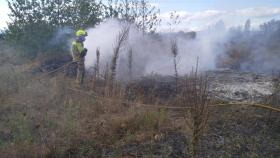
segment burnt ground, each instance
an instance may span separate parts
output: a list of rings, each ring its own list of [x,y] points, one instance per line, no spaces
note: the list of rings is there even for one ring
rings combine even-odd
[[[226,101],[241,102],[261,102],[268,96],[272,95],[274,90],[274,85],[275,79],[279,82],[279,78],[275,78],[273,75],[269,74],[257,74],[249,72],[243,72],[231,70],[216,70],[214,71],[209,71],[205,72],[205,78],[207,78],[209,87],[209,91],[216,100]],[[175,96],[175,78],[172,76],[165,76],[155,75],[151,76],[146,76],[132,82],[135,89],[140,89],[148,93],[149,95],[152,94],[156,97],[159,97],[165,99],[169,99]],[[184,82],[184,77],[180,77],[178,82],[178,86],[177,90],[180,91],[181,85],[180,87],[181,82]]]
[[[270,74],[258,74],[250,72],[243,72],[231,70],[218,70],[216,71],[210,71],[206,72],[209,82],[209,89],[212,94],[214,94],[215,98],[219,100],[229,101],[250,102],[262,102],[265,98],[273,93],[274,89],[274,83],[276,80],[275,76]]]
[[[200,153],[199,157],[205,158],[222,157],[228,158],[257,157],[280,157],[280,117],[279,113],[269,111],[265,109],[258,109],[254,107],[244,106],[231,106],[228,105],[215,108],[211,111],[211,115],[208,127],[201,142]],[[206,73],[209,81],[209,90],[215,99],[226,103],[235,101],[253,103],[251,102],[266,103],[266,98],[270,96],[274,93],[274,79],[271,75],[242,72],[228,70],[210,71]],[[91,147],[93,151],[98,150],[98,154],[93,157],[152,157],[185,158],[189,157],[189,150],[190,138],[183,129],[173,129],[165,133],[158,139],[153,139],[140,142],[129,143],[114,147]],[[154,76],[148,76],[135,81],[133,84],[134,88],[152,92],[153,95],[148,94],[149,96],[157,97],[168,99],[174,96],[174,77]],[[51,71],[58,67],[55,63],[51,63],[52,66],[41,66],[47,71]],[[176,120],[176,115],[180,115],[180,112],[172,112],[171,119]],[[77,157],[76,153],[73,151],[70,157]],[[1,137],[7,134],[0,134],[0,139],[5,139]],[[65,59],[66,62],[71,59]],[[68,155],[64,157],[69,157]]]
[[[252,108],[250,107],[222,107],[213,111],[211,120],[208,128],[201,142],[200,153],[199,157],[204,158],[211,158],[215,157],[232,158],[263,157],[269,157],[276,158],[280,157],[280,139],[279,135],[280,131],[280,119],[279,114]],[[189,139],[185,136],[184,132],[180,130],[181,131],[176,131],[167,133],[158,141],[152,141],[128,144],[114,149],[110,148],[103,151],[103,157],[122,157],[155,157],[162,158],[160,157],[173,158],[185,158],[190,157],[188,153],[189,143]]]
[[[210,122],[209,128],[202,142],[202,157],[268,157],[280,157],[280,139],[279,135],[280,129],[280,120],[279,113],[274,113],[250,107],[225,107],[214,110],[216,111],[213,114],[214,119]]]
[[[280,157],[280,120],[279,113],[270,111],[266,109],[259,109],[254,107],[225,105],[220,107],[214,108],[211,112],[211,118],[206,132],[201,142],[200,157],[204,158],[223,157],[241,158],[254,157]],[[274,94],[275,78],[271,75],[232,71],[230,70],[225,70],[221,71],[208,71],[209,89],[217,101],[218,100],[224,102],[261,103],[267,103],[267,98]],[[123,156],[134,157],[176,157],[180,158],[189,157],[188,153],[189,143],[190,139],[185,136],[184,131],[179,130],[170,133],[166,133],[160,141],[152,142],[146,142],[138,144],[127,144],[115,150],[111,150],[107,151],[107,156],[111,155],[117,151]],[[159,96],[164,98],[173,97],[172,93],[174,88],[171,84],[175,82],[172,77],[166,77],[158,76],[154,78],[143,78],[137,83],[146,91],[151,91]]]

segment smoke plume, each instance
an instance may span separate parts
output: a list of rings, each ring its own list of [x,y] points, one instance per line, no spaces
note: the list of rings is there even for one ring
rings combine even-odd
[[[199,66],[200,70],[205,70],[214,69],[216,64],[215,61],[218,54],[222,53],[221,46],[226,37],[226,31],[214,30],[197,33],[195,37],[190,37],[189,34],[183,32],[175,33],[144,34],[133,25],[131,25],[128,39],[125,44],[125,46],[121,48],[120,56],[119,56],[117,72],[119,78],[128,75],[129,50],[132,50],[132,67],[133,77],[136,77],[153,73],[165,75],[174,75],[173,59],[173,55],[171,51],[171,41],[176,39],[178,46],[178,70],[179,74],[185,74],[192,70],[192,69],[196,64],[197,57],[199,57]],[[100,50],[100,68],[105,68],[106,64],[109,64],[113,53],[113,47],[117,36],[122,27],[123,23],[117,20],[111,19],[104,22],[94,28],[88,29],[88,36],[84,46],[89,50],[86,60],[86,67],[89,68],[94,66],[96,58],[95,53],[98,47]]]
[[[273,20],[260,26],[259,30],[251,30],[248,19],[244,26],[245,27],[231,28],[227,30],[223,22],[219,22],[215,26],[204,31],[188,33],[183,32],[173,33],[164,32],[153,34],[144,34],[133,25],[131,25],[128,39],[123,47],[121,48],[117,66],[117,78],[126,78],[131,75],[135,78],[141,76],[154,73],[164,75],[174,75],[174,57],[171,50],[172,41],[176,40],[178,48],[177,65],[179,75],[183,75],[189,72],[195,67],[197,58],[199,58],[199,70],[203,71],[208,70],[212,70],[218,68],[229,68],[242,71],[265,72],[280,71],[279,63],[280,59],[279,47],[280,37],[280,22]],[[95,53],[96,49],[100,48],[100,65],[101,71],[110,63],[113,52],[113,47],[116,41],[116,38],[124,23],[114,19],[110,19],[102,23],[96,27],[88,30],[88,35],[85,45],[89,51],[86,60],[86,68],[94,66],[96,58]],[[128,61],[132,59],[132,62]]]

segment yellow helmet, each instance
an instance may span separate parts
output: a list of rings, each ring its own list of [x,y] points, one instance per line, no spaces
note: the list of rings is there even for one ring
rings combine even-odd
[[[87,36],[88,35],[86,31],[82,29],[81,29],[77,31],[76,34],[77,37],[83,36]]]

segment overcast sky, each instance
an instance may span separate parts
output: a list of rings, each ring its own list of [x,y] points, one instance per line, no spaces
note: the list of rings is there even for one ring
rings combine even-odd
[[[207,28],[212,25],[214,25],[217,21],[222,20],[224,21],[227,27],[243,25],[247,19],[251,19],[252,25],[255,29],[260,24],[264,22],[268,21],[272,19],[280,19],[280,0],[150,0],[151,3],[159,8],[161,12],[161,17],[163,20],[161,29],[167,29],[166,23],[168,22],[169,16],[169,12],[176,10],[180,16],[181,24],[176,27],[179,30],[201,30]],[[9,11],[6,0],[0,0],[0,29],[3,29],[5,27],[8,20],[8,15]]]

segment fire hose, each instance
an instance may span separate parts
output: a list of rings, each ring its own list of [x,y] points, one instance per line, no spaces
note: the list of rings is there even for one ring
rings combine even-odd
[[[114,99],[97,96],[96,94],[88,92],[81,90],[73,89],[69,88],[70,90],[85,94],[89,96],[93,96],[93,97],[109,101],[119,101],[124,104],[133,104],[137,106],[149,107],[151,108],[168,109],[174,109],[172,110],[181,109],[191,109],[191,107],[183,107],[167,106],[169,105],[164,106],[154,105],[139,103],[124,101],[123,101],[119,99]],[[230,103],[216,104],[208,105],[208,107],[212,107],[227,106],[235,106],[233,105],[242,106],[251,106],[255,107],[269,110],[273,111],[280,112],[280,109],[267,105],[260,104],[248,103],[236,102],[232,102],[234,103]]]
[[[38,78],[37,79],[39,80],[51,74],[58,72],[62,70],[64,70],[64,68],[74,63],[76,63],[76,61],[73,61],[69,62],[54,70],[46,73],[42,75]]]
[[[273,111],[280,112],[280,109],[278,108],[273,107],[268,105],[259,104],[249,103],[234,102],[230,103],[226,103],[218,104],[208,105],[208,107],[226,106],[236,106],[234,105],[243,106],[251,106],[255,107],[269,110]],[[138,103],[126,102],[122,101],[122,103],[129,104],[134,104],[140,106],[151,107],[155,108],[172,109],[190,109],[190,107],[183,107],[167,106],[163,106],[153,105]],[[42,75],[42,76],[39,77],[39,81],[42,78],[47,76],[56,72],[58,72],[62,70],[66,67],[74,63],[76,63],[76,61],[71,61],[54,70]],[[78,91],[81,93],[83,93],[89,95],[93,95],[92,93],[88,93],[82,90],[70,89],[71,90]],[[103,97],[99,97],[96,95],[94,95],[95,97],[104,99],[113,101],[117,101],[114,99],[110,99]],[[119,99],[118,101],[120,101]]]

